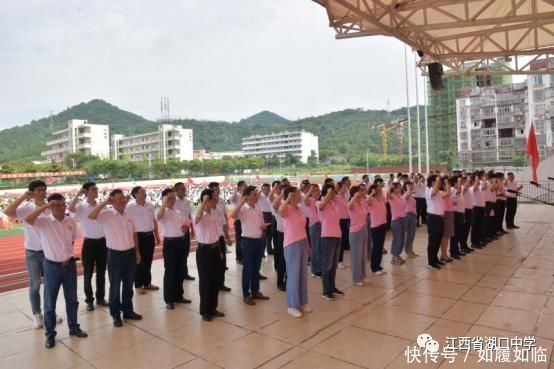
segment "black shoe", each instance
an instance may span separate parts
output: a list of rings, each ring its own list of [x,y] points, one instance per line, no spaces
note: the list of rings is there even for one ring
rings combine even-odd
[[[123,318],[127,320],[142,320],[142,316],[133,311],[130,312],[125,314],[124,312],[123,317]]]
[[[472,246],[471,244],[471,249],[475,250],[476,249],[481,249],[484,247],[480,244],[473,244]]]
[[[84,338],[88,337],[88,334],[80,328],[70,329],[69,334],[71,336],[76,336],[80,338]]]
[[[187,274],[184,278],[184,280],[194,281],[195,279],[195,277],[188,275]]]
[[[335,297],[333,293],[331,292],[329,293],[325,293],[321,296],[325,299],[330,301],[334,301],[335,299]]]
[[[520,229],[520,227],[516,225],[514,225],[513,224],[512,229]]]
[[[257,293],[252,296],[253,299],[262,300],[269,300],[269,297],[268,297],[264,295],[260,292]]]
[[[174,303],[167,303],[166,305],[166,309],[171,310],[173,310],[175,308]]]
[[[274,255],[274,251],[272,250],[268,250],[267,254],[268,252],[268,255]]]
[[[451,258],[453,259],[460,260],[461,258],[462,257],[458,254],[451,254]]]
[[[90,303],[87,303],[87,305],[86,310],[89,311],[93,311],[94,309],[94,305],[91,301]]]
[[[96,305],[106,307],[110,306],[109,305],[109,304],[106,300],[102,299],[103,300],[97,300]]]
[[[440,260],[435,264],[438,264],[440,266],[444,266],[445,264],[446,263],[441,260]]]
[[[460,251],[457,255],[462,257],[467,255],[467,252],[465,251]]]
[[[277,287],[280,291],[286,291],[286,286],[284,285],[278,284]]]
[[[439,265],[435,264],[429,264],[428,267],[430,269],[436,270],[440,270],[442,268]]]
[[[243,298],[244,303],[248,305],[252,305],[250,306],[256,305],[256,304],[252,297],[251,296],[247,296]]]
[[[444,263],[449,263],[454,261],[450,258],[446,257],[441,257],[440,261]]]
[[[269,279],[265,276],[261,274],[259,274],[259,279],[262,280],[266,280]]]
[[[119,318],[115,318],[113,321],[113,326],[116,327],[122,327],[123,325],[122,320]]]
[[[224,284],[221,288],[220,286],[220,291],[226,292],[230,292],[231,290],[232,289],[226,286]]]
[[[335,287],[332,292],[334,293],[332,294],[343,295],[344,295],[344,292],[341,291]]]
[[[215,317],[225,317],[225,314],[224,313],[217,310],[215,310],[211,315]]]
[[[45,343],[45,347],[49,349],[55,347],[56,343],[55,340],[55,336],[49,336],[48,338],[47,336]]]
[[[191,300],[183,298],[180,299],[174,301],[174,303],[190,304],[191,302]]]
[[[202,320],[206,321],[207,322],[212,321],[212,319],[211,315],[207,314],[203,314],[205,315],[202,315]]]

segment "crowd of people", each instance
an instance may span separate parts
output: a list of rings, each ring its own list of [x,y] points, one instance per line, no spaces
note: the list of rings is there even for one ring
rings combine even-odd
[[[308,276],[322,279],[322,298],[331,301],[344,294],[335,284],[337,269],[350,268],[353,285],[362,286],[369,281],[369,274],[376,276],[387,274],[382,265],[382,255],[390,252],[384,247],[387,230],[392,233],[390,249],[392,267],[399,267],[418,255],[413,246],[417,227],[427,225],[427,264],[430,269],[439,270],[448,264],[490,244],[517,226],[514,222],[517,206],[517,193],[520,189],[511,173],[457,171],[452,173],[408,174],[399,173],[386,178],[365,176],[354,186],[349,176],[337,181],[328,177],[321,186],[304,179],[296,188],[285,178],[258,187],[239,181],[234,188],[213,182],[204,187],[188,188],[182,181],[160,191],[136,186],[127,194],[119,188],[100,195],[95,182],[85,182],[79,192],[67,198],[58,193],[47,194],[47,185],[38,179],[30,183],[27,192],[9,204],[4,213],[23,222],[26,261],[29,277],[29,296],[35,328],[45,328],[46,348],[55,347],[56,325],[62,321],[56,314],[56,303],[60,288],[63,287],[70,336],[88,337],[78,324],[77,271],[73,246],[81,231],[84,238],[81,256],[84,273],[85,302],[87,310],[92,311],[98,306],[108,306],[114,327],[122,327],[125,320],[142,320],[132,305],[134,293],[141,294],[160,289],[152,280],[151,269],[155,246],[163,244],[163,296],[168,310],[173,310],[176,304],[190,304],[192,300],[184,296],[183,281],[196,279],[188,272],[188,259],[192,238],[197,240],[196,260],[199,282],[200,318],[207,322],[226,315],[218,309],[218,294],[232,290],[224,284],[227,265],[227,246],[233,245],[229,232],[230,217],[234,221],[236,262],[242,265],[242,291],[244,304],[251,306],[269,298],[260,289],[260,279],[267,279],[260,272],[262,257],[272,255],[278,289],[286,293],[287,313],[297,318],[313,311],[308,302]],[[349,267],[344,261],[345,250],[351,251]],[[40,285],[44,279],[44,302],[41,306]],[[109,292],[105,290],[105,271],[109,277]],[[227,204],[233,207],[228,216]]]

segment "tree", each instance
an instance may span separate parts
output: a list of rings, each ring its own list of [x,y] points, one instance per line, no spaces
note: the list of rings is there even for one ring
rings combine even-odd
[[[307,160],[307,165],[311,167],[318,165],[319,161],[315,151],[313,150],[312,150],[310,155]]]

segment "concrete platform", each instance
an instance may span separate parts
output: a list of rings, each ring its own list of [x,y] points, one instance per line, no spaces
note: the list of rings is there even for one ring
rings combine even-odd
[[[145,316],[140,322],[126,322],[123,328],[115,329],[105,307],[88,313],[83,302],[82,279],[79,279],[79,317],[82,328],[90,334],[86,339],[70,337],[65,323],[58,327],[58,345],[52,350],[45,349],[43,331],[32,329],[27,289],[0,294],[0,368],[36,369],[61,368],[206,368],[376,368],[478,368],[554,368],[552,350],[554,343],[554,208],[537,205],[521,205],[516,221],[522,227],[485,248],[449,265],[439,272],[426,269],[426,228],[418,228],[415,251],[421,255],[401,266],[391,265],[389,255],[384,256],[383,265],[388,272],[386,276],[372,276],[364,287],[353,286],[349,269],[337,271],[337,287],[347,294],[333,302],[321,299],[321,279],[309,279],[309,299],[314,312],[298,319],[286,315],[285,294],[276,289],[271,256],[263,260],[262,272],[270,278],[262,283],[261,291],[272,298],[253,307],[242,304],[240,285],[240,266],[234,263],[234,254],[228,254],[231,260],[226,277],[232,293],[220,293],[220,309],[228,315],[210,322],[201,321],[198,311],[198,280],[184,283],[186,297],[193,299],[193,305],[180,305],[173,311],[166,310],[160,291],[134,296],[135,310]],[[536,336],[536,345],[546,349],[545,363],[478,363],[478,352],[470,352],[464,364],[465,353],[459,353],[453,364],[440,355],[436,363],[407,364],[406,349],[415,345],[417,336],[428,332],[443,347],[447,337],[515,337]],[[161,285],[163,272],[162,261],[153,264],[154,283]],[[196,275],[194,253],[189,259],[191,274]],[[65,317],[63,300],[60,296],[57,313]],[[385,247],[390,250],[390,239]]]

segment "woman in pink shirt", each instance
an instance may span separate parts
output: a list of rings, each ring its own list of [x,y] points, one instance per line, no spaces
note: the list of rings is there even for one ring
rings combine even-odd
[[[305,205],[308,210],[309,217],[308,234],[312,251],[311,256],[311,269],[312,277],[317,278],[322,278],[321,255],[320,249],[321,235],[321,223],[320,221],[316,203],[320,195],[320,189],[318,184],[311,184],[310,188],[304,197],[304,201]]]
[[[387,211],[384,196],[382,192],[382,187],[378,184],[370,185],[368,192],[369,196],[368,199],[369,210],[371,219],[372,249],[371,260],[371,270],[373,274],[378,275],[386,274],[386,273],[381,266],[381,262],[387,224]]]
[[[365,285],[363,281],[366,277],[365,267],[367,259],[367,226],[366,222],[367,214],[367,202],[364,191],[358,186],[353,186],[350,190],[349,214],[350,218],[349,236],[351,260],[350,267],[351,267],[353,283],[359,286]]]
[[[307,268],[309,248],[310,248],[305,226],[306,219],[302,210],[299,206],[301,199],[301,195],[298,189],[292,185],[284,189],[284,199],[278,211],[282,219],[284,230],[284,253],[287,277],[286,282],[286,294],[287,298],[288,312],[291,316],[299,318],[303,316],[303,313],[308,313],[313,310],[308,306]]]
[[[406,214],[404,197],[402,195],[402,187],[400,183],[394,181],[389,188],[388,197],[387,195],[391,211],[391,229],[393,236],[391,247],[392,260],[392,264],[400,265],[405,263],[405,260],[400,256],[404,245],[405,237],[405,216]]]
[[[338,260],[341,242],[341,231],[339,223],[339,216],[335,200],[336,196],[335,190],[333,184],[329,183],[323,186],[321,193],[320,200],[317,204],[319,217],[322,225],[321,242],[320,246],[322,271],[323,297],[328,300],[335,300],[335,294],[343,295],[344,293],[337,289],[335,285],[336,272],[338,264]]]
[[[443,233],[440,246],[441,256],[439,260],[439,264],[443,265],[448,262],[452,262],[454,259],[449,258],[447,254],[449,243],[452,236],[454,232],[454,207],[453,202],[451,196],[451,191],[449,179],[448,177],[444,177],[443,180],[442,191],[445,191],[446,196],[442,198],[444,206],[444,224]]]
[[[410,258],[414,258],[420,256],[413,251],[413,242],[414,242],[418,216],[417,213],[417,201],[414,197],[414,184],[409,181],[403,185],[405,204],[405,210],[406,214],[405,221],[406,234],[404,244],[404,250]]]
[[[350,224],[348,204],[349,200],[349,189],[347,183],[343,183],[343,181],[339,181],[341,182],[337,182],[337,195],[335,198],[335,200],[340,221],[339,223],[341,231],[341,246],[339,254],[339,261],[338,268],[343,269],[348,268],[343,262],[344,250],[350,250],[349,237],[349,228]]]

